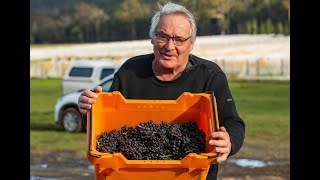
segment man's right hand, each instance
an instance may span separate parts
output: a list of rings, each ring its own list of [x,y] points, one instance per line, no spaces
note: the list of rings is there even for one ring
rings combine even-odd
[[[78,99],[78,108],[81,114],[86,115],[87,110],[90,110],[92,106],[93,103],[95,103],[98,97],[96,93],[95,92],[100,93],[98,92],[102,92],[102,88],[101,86],[97,86],[94,93],[93,91],[92,91],[88,89],[84,90],[80,95]]]

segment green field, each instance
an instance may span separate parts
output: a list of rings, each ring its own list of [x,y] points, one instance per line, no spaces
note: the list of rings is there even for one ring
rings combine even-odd
[[[263,160],[286,159],[290,159],[290,81],[245,81],[231,80],[230,87],[240,115],[244,120],[246,124],[246,137],[243,147],[235,157],[255,158]],[[69,150],[74,151],[75,156],[85,157],[86,145],[86,133],[69,133],[62,130],[54,123],[54,106],[57,100],[62,94],[62,79],[30,79],[30,152],[41,155],[45,155],[51,152],[65,150]]]

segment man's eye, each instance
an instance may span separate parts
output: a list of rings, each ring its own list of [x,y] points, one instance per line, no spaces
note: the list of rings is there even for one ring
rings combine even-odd
[[[175,41],[178,42],[183,42],[185,40],[182,38],[175,38]]]
[[[168,38],[164,35],[160,35],[161,38],[166,39]]]

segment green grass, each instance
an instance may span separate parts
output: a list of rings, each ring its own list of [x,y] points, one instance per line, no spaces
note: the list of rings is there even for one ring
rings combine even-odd
[[[33,79],[31,80],[30,81],[30,128],[33,129],[47,129],[58,128],[58,126],[54,124],[54,106],[57,100],[62,94],[62,80],[60,79]]]
[[[80,157],[85,157],[86,145],[86,133],[69,133],[60,129],[58,125],[54,123],[54,106],[57,100],[62,94],[62,79],[31,79],[30,82],[30,152],[43,156],[50,154],[50,152],[61,151],[63,150],[66,151],[70,150],[75,152],[75,156]]]
[[[260,134],[268,134],[271,136],[263,136],[258,141],[270,141],[275,136],[285,133],[289,136],[289,131],[282,131],[284,129],[280,127],[289,128],[290,108],[290,87],[289,83],[277,83],[277,84],[270,82],[253,82],[249,83],[231,83],[230,87],[232,90],[233,95],[236,102],[239,113],[243,118],[248,126],[247,133],[246,131],[247,136],[252,136]],[[250,141],[254,141],[254,139],[249,138]]]
[[[290,159],[290,81],[242,81],[230,80],[230,88],[237,106],[238,112],[246,124],[246,136],[243,148],[234,156],[239,157],[248,157],[261,159],[280,158]],[[45,154],[51,151],[70,150],[74,150],[76,156],[84,156],[86,148],[86,133],[69,133],[62,130],[54,123],[54,106],[56,101],[62,94],[62,79],[30,79],[30,137],[31,153]]]
[[[277,158],[290,158],[290,81],[248,81],[236,82],[230,81],[230,88],[234,97],[235,101],[237,105],[237,109],[240,115],[244,120],[246,124],[246,133],[245,144],[251,147],[258,146],[265,148],[268,153],[267,154],[270,158],[276,157]],[[243,151],[238,152],[237,156],[252,156],[261,159],[268,159],[268,157],[259,157],[263,155],[266,156],[265,152],[261,152],[260,155],[259,152]]]
[[[76,155],[85,155],[86,145],[86,134],[84,133],[69,133],[62,131],[48,131],[32,130],[30,133],[31,145],[31,149],[40,154],[42,154],[45,152],[54,151],[69,150],[73,151],[77,153]]]

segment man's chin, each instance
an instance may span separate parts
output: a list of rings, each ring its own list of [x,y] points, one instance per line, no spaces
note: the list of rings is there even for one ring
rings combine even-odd
[[[173,61],[167,60],[161,60],[160,63],[164,68],[168,68],[169,69],[174,68],[174,66],[172,62]]]

